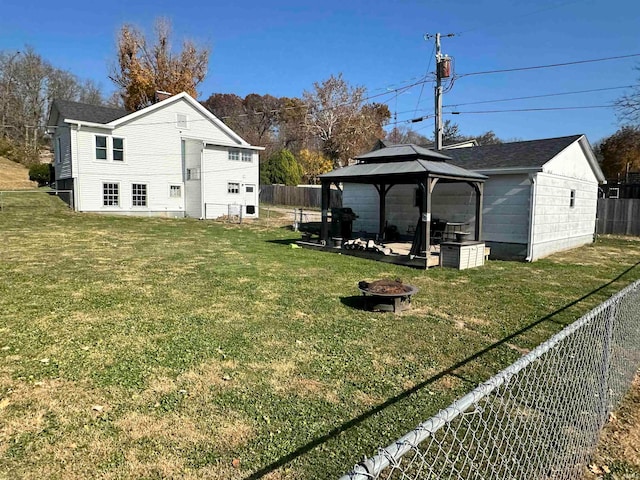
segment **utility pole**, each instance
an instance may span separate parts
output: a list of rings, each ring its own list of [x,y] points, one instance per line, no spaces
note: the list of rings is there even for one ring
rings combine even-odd
[[[440,151],[442,148],[442,81],[440,64],[441,56],[441,47],[440,40],[441,36],[440,33],[436,33],[435,38],[436,77],[435,96],[434,100],[435,112],[435,129],[434,133],[435,149]]]
[[[434,35],[425,34],[425,39],[435,37],[436,80],[434,99],[435,115],[434,141],[436,150],[442,150],[442,145],[443,125],[442,118],[442,96],[443,92],[442,83],[442,78],[448,78],[451,72],[450,65],[450,57],[441,55],[441,34],[437,33]],[[454,37],[452,33],[444,35],[446,37]]]

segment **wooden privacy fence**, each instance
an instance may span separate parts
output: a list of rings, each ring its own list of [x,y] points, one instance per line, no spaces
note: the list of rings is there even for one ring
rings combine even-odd
[[[301,187],[278,185],[261,185],[260,190],[260,202],[277,205],[282,205],[304,207],[312,207],[321,208],[321,188],[309,187]],[[342,193],[338,190],[332,189],[330,193],[330,203],[329,207],[342,207]]]
[[[597,209],[597,232],[603,234],[615,234],[640,236],[640,199],[623,199],[599,198]]]

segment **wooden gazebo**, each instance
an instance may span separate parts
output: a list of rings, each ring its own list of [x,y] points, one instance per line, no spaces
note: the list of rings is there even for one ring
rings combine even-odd
[[[357,157],[355,165],[334,170],[320,176],[322,188],[322,221],[320,239],[328,244],[329,238],[329,202],[331,185],[336,184],[339,189],[341,183],[373,184],[379,195],[379,233],[382,238],[386,222],[385,208],[387,192],[395,185],[416,185],[421,190],[419,209],[419,221],[411,252],[415,255],[428,255],[430,249],[431,207],[431,199],[434,188],[438,182],[464,182],[471,186],[475,192],[475,226],[474,237],[477,242],[481,239],[482,223],[483,184],[487,177],[483,175],[458,167],[447,162],[452,159],[439,152],[420,147],[412,143],[381,148]]]

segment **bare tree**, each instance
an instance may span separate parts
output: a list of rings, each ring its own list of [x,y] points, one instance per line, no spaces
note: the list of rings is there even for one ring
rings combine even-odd
[[[117,43],[117,67],[113,68],[109,78],[118,86],[126,108],[131,111],[138,110],[153,103],[156,91],[161,90],[176,94],[184,91],[197,98],[196,87],[204,80],[208,68],[209,48],[198,48],[192,41],[184,40],[181,53],[176,54],[172,52],[170,40],[171,30],[169,21],[160,18],[155,24],[155,39],[153,44],[149,44],[143,34],[133,26],[126,24],[121,28]]]
[[[615,102],[615,106],[618,112],[618,116],[621,121],[636,124],[640,124],[640,86],[637,85],[632,87],[630,91],[622,96]],[[634,69],[640,71],[640,65]]]
[[[303,93],[303,99],[309,108],[306,118],[306,127],[309,134],[317,138],[321,143],[323,152],[338,165],[345,165],[356,155],[361,153],[372,146],[376,139],[384,135],[382,128],[390,117],[390,113],[386,105],[376,104],[365,104],[365,95],[366,91],[364,87],[351,87],[339,73],[337,77],[333,75],[321,83],[315,82],[313,91]]]

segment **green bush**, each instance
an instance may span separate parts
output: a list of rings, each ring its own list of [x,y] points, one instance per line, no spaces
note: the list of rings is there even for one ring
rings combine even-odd
[[[265,163],[261,165],[260,178],[262,184],[271,184],[298,185],[301,181],[303,172],[302,168],[293,155],[289,150],[284,149],[275,152]]]
[[[50,180],[50,165],[45,163],[35,163],[30,166],[29,171],[29,179],[38,183],[38,186],[44,186],[49,184]]]

